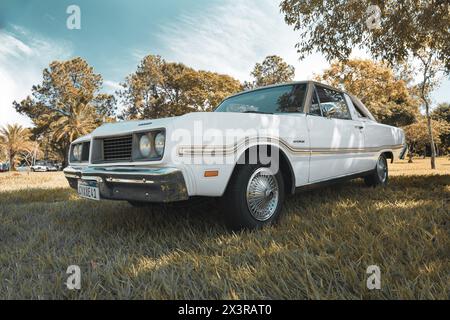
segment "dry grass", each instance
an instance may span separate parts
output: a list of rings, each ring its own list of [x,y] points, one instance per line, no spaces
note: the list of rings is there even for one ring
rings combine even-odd
[[[178,299],[182,298],[193,299],[311,299],[449,299],[450,275],[450,225],[449,212],[444,209],[443,200],[450,198],[450,161],[439,158],[439,170],[430,175],[428,160],[417,160],[413,165],[402,162],[391,166],[391,181],[387,188],[373,189],[365,188],[360,180],[296,195],[287,199],[285,216],[280,225],[259,231],[230,234],[223,228],[220,216],[213,203],[185,211],[155,207],[149,210],[134,209],[126,203],[81,201],[68,186],[61,173],[0,174],[0,298],[80,299]],[[82,290],[70,292],[65,286],[67,266],[78,264],[82,271]],[[366,287],[366,267],[375,264],[382,270],[382,291],[369,291]]]

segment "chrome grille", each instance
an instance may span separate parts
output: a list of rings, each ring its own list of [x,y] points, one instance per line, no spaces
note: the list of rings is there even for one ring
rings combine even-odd
[[[132,143],[133,139],[131,134],[127,136],[123,136],[103,139],[103,161],[131,161],[132,157]]]

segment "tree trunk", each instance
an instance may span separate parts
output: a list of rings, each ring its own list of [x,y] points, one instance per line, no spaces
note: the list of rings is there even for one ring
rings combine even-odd
[[[430,105],[428,97],[428,92],[431,86],[430,81],[432,77],[433,73],[431,70],[432,66],[433,53],[431,53],[427,60],[421,58],[424,67],[423,74],[423,78],[421,86],[421,98],[425,105],[428,131],[430,147],[431,149],[431,169],[434,170],[436,169],[436,150],[433,137],[431,116],[430,115]]]
[[[15,156],[11,155],[9,157],[9,171],[14,171],[15,167],[14,169],[14,157]]]
[[[408,159],[409,157],[408,163],[413,163],[413,151],[410,147],[409,149],[408,152]]]
[[[425,98],[426,112],[427,122],[428,132],[430,140],[431,156],[431,169],[434,170],[436,169],[436,149],[435,145],[434,140],[432,129],[432,123],[430,114],[429,105],[428,101]]]
[[[63,160],[62,164],[63,168],[66,168],[68,166],[69,158],[70,143],[66,145],[65,146],[62,152],[63,152],[62,156]]]

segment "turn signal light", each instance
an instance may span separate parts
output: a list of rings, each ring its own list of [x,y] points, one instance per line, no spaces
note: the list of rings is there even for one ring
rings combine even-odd
[[[213,170],[215,171],[205,171],[204,173],[204,177],[215,177],[219,176],[219,171],[217,170]]]

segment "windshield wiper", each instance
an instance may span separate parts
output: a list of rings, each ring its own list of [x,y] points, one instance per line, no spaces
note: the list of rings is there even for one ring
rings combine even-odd
[[[275,114],[270,112],[256,111],[245,111],[241,113],[248,113],[263,114],[273,114],[271,115]]]

